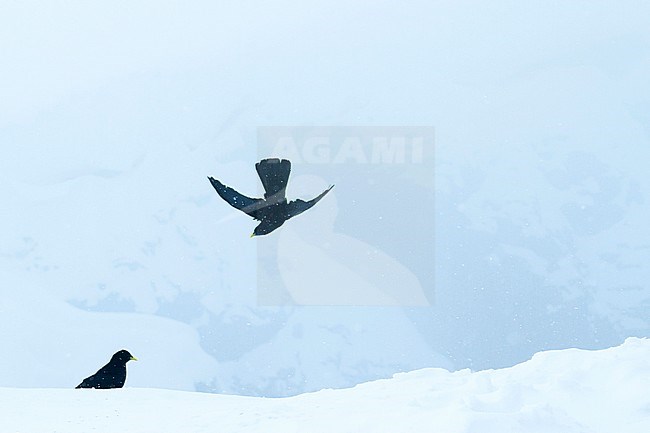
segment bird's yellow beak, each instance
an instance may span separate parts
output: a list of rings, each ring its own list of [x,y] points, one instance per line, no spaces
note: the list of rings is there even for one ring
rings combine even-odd
[[[130,360],[134,361],[138,361],[138,359],[136,357],[132,356],[131,355]]]
[[[254,237],[255,235],[254,231],[250,236],[250,238]]]

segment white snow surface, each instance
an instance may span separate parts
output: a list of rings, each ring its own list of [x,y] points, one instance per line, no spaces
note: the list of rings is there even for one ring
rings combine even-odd
[[[349,433],[356,432],[417,433],[434,432],[457,433],[554,433],[647,433],[650,426],[650,339],[629,338],[621,346],[598,351],[571,349],[536,353],[530,361],[509,368],[473,372],[466,370],[451,372],[436,367],[397,374],[393,378],[364,383],[348,389],[330,389],[284,398],[265,398],[140,388],[109,390],[34,389],[0,388],[0,423],[2,432],[10,433],[85,433],[93,431],[130,433],[143,432],[180,432]]]

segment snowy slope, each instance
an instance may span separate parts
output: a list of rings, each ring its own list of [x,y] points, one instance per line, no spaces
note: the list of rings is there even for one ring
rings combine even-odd
[[[474,372],[464,370],[451,373],[441,369],[426,369],[397,375],[393,378],[366,383],[348,389],[326,390],[285,398],[275,399],[194,393],[156,389],[129,388],[108,391],[82,390],[0,388],[0,427],[5,433],[86,433],[90,431],[133,433],[222,432],[237,433],[351,433],[355,432],[416,433],[438,432],[459,433],[646,433],[650,425],[650,367],[646,361],[650,356],[650,341],[630,338],[622,346],[600,351],[565,350],[538,353],[529,361],[508,369]]]

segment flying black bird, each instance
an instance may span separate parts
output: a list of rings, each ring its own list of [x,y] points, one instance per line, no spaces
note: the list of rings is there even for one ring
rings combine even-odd
[[[212,185],[220,196],[233,207],[261,222],[255,229],[251,237],[268,234],[279,227],[287,220],[311,208],[332,189],[333,185],[312,200],[304,201],[299,199],[288,202],[285,195],[287,184],[291,169],[290,160],[271,158],[262,160],[255,165],[258,174],[265,190],[264,198],[250,198],[223,184],[218,180],[208,177]]]
[[[86,378],[75,389],[84,388],[107,389],[114,388],[122,388],[126,379],[126,363],[131,360],[138,360],[126,350],[120,350],[112,356],[110,361],[93,375]]]

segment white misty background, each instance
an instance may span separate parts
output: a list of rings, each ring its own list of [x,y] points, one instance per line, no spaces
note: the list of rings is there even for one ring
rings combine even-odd
[[[513,365],[544,349],[572,347],[599,348],[620,344],[626,336],[648,335],[648,216],[650,107],[650,41],[646,20],[650,8],[643,2],[545,4],[429,2],[332,2],[308,5],[291,2],[110,2],[86,4],[5,2],[0,6],[0,148],[0,329],[0,386],[72,387],[107,361],[113,352],[125,346],[142,361],[129,366],[128,385],[276,396],[343,386],[422,367],[491,368]],[[258,190],[256,128],[262,125],[433,125],[436,131],[434,181],[417,187],[403,167],[388,167],[380,183],[341,183],[315,207],[270,236],[317,236],[321,228],[328,239],[355,239],[382,252],[416,274],[430,307],[262,307],[257,304],[256,241],[248,238],[255,223],[220,200],[206,179],[209,174],[249,195]],[[288,196],[310,198],[332,181],[320,172],[317,180],[306,165],[294,168]],[[404,205],[422,200],[423,190],[428,199],[424,208]],[[348,281],[330,276],[338,291]]]

